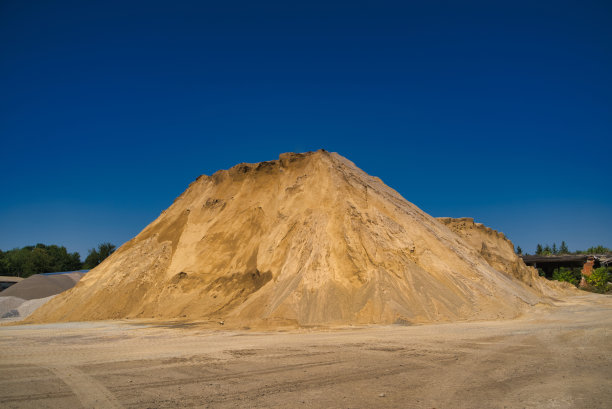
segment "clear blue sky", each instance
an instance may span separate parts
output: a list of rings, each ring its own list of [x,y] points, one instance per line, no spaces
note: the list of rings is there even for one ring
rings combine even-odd
[[[608,1],[481,1],[357,2],[107,1],[5,1],[0,1],[0,250],[39,242],[60,244],[85,256],[88,249],[106,240],[121,245],[150,223],[198,176],[240,163],[276,159],[281,152],[325,149],[341,153],[369,173],[377,176],[432,216],[469,216],[503,232],[524,249],[533,252],[536,243],[567,242],[571,250],[601,244],[612,247],[612,3]]]

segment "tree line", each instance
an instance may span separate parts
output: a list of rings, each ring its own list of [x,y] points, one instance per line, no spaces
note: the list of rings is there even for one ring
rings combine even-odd
[[[573,252],[569,251],[565,241],[562,241],[560,246],[558,248],[555,242],[552,247],[547,244],[544,246],[538,243],[535,251],[535,255],[559,255],[582,254],[600,254],[611,253],[612,250],[608,248],[601,245],[591,247],[586,250],[577,250]],[[519,245],[516,250],[516,254],[522,255],[523,251]]]
[[[0,250],[0,275],[27,277],[34,274],[92,269],[113,253],[115,249],[115,245],[108,242],[100,244],[97,248],[89,250],[88,255],[83,263],[78,252],[69,253],[64,246],[37,244],[34,246],[27,246],[6,251]]]

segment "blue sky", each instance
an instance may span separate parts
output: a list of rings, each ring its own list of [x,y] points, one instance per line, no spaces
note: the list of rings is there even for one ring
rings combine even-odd
[[[157,217],[197,176],[240,163],[276,159],[281,152],[326,149],[346,156],[367,172],[377,176],[432,216],[469,216],[503,232],[524,249],[532,252],[537,243],[567,242],[571,250],[601,244],[612,247],[612,201],[610,156],[612,139],[612,3],[603,1],[507,2],[272,2],[142,1],[0,1],[0,193],[0,250],[39,242],[61,244],[84,255],[103,240],[122,245]]]

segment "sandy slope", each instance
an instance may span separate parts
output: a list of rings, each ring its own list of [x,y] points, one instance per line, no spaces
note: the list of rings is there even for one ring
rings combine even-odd
[[[423,212],[377,178],[368,175],[338,154],[318,151],[304,154],[282,154],[278,160],[256,164],[241,164],[210,176],[201,176],[156,220],[80,281],[75,288],[55,298],[36,312],[29,322],[93,320],[112,318],[149,317],[223,320],[227,326],[271,326],[291,324],[306,325],[358,323],[414,323],[512,317],[558,293],[528,269],[513,255],[503,255],[517,270],[494,260],[495,245],[485,252],[469,238]]]
[[[535,288],[539,293],[554,297],[564,294],[578,294],[574,286],[562,282],[550,281],[540,278],[534,268],[526,266],[520,257],[516,255],[514,246],[510,240],[506,238],[504,234],[474,221],[473,218],[455,218],[441,217],[437,219],[457,234],[483,257],[490,266]]]

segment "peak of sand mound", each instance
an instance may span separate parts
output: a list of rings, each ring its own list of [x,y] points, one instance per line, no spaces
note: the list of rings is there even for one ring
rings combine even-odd
[[[483,243],[475,247],[473,240],[423,212],[377,178],[370,176],[336,153],[318,152],[281,154],[279,160],[250,164],[244,163],[208,176],[201,176],[166,210],[139,234],[84,277],[75,288],[58,296],[38,310],[30,320],[40,322],[146,317],[224,320],[227,325],[303,325],[363,323],[408,323],[513,317],[529,306],[542,301],[544,283],[515,256],[511,261],[520,267],[516,275],[503,258],[495,262],[498,241],[487,242],[488,253],[483,252]]]

